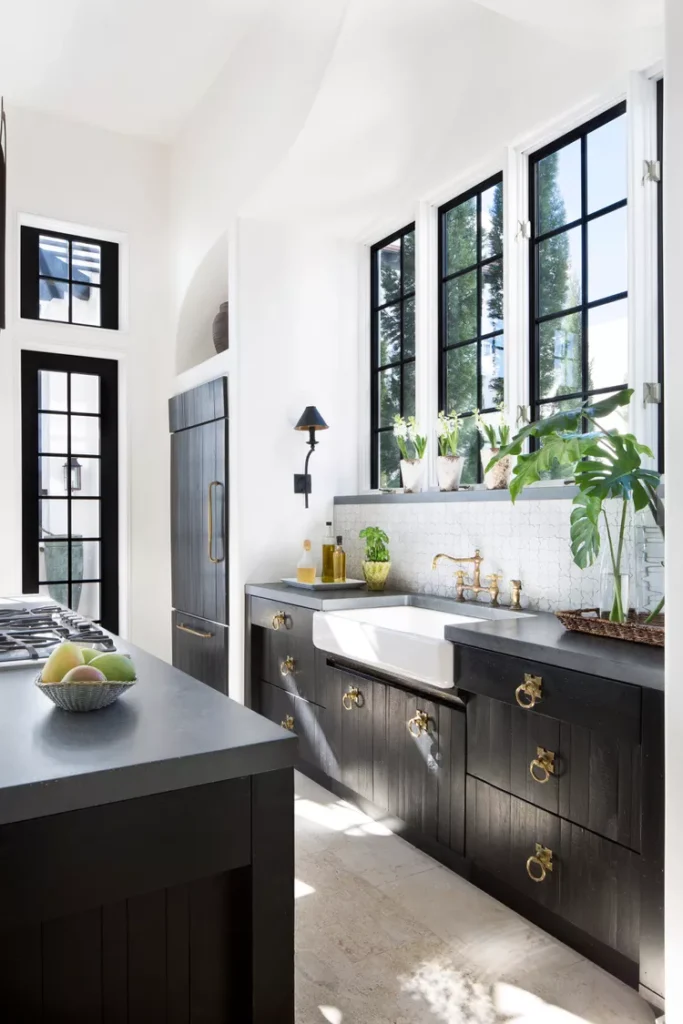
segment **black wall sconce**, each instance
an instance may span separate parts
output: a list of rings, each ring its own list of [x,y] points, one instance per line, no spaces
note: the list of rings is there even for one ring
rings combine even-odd
[[[294,493],[305,495],[305,507],[308,508],[308,497],[311,492],[311,478],[308,472],[308,464],[317,442],[315,431],[329,429],[316,407],[308,405],[296,425],[295,430],[309,432],[309,437],[307,442],[310,446],[310,450],[306,456],[304,474],[294,474]]]

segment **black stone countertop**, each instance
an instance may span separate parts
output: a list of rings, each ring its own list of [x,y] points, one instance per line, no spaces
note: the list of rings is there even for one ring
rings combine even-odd
[[[662,648],[568,632],[553,614],[528,611],[518,615],[502,608],[503,614],[491,619],[469,623],[459,622],[445,628],[445,637],[452,642],[549,664],[609,679],[659,690],[664,690],[664,653]],[[245,591],[249,595],[322,611],[385,606],[396,604],[415,604],[461,615],[476,615],[479,607],[475,602],[458,603],[453,600],[411,594],[405,591],[374,593],[363,590],[336,591],[334,595],[297,589],[282,583],[248,584]]]
[[[114,638],[118,649],[132,654],[139,682],[110,707],[90,713],[69,713],[55,707],[34,684],[40,666],[0,668],[0,824],[23,820],[205,784],[291,766],[296,756],[296,737],[234,701],[119,638]]]

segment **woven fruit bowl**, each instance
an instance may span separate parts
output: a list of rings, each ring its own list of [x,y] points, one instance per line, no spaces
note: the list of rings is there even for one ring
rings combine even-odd
[[[90,681],[72,682],[66,681],[60,682],[44,683],[40,675],[34,680],[39,689],[57,706],[67,711],[84,712],[98,710],[108,706],[117,700],[119,696],[135,685],[136,680],[127,682],[115,681],[94,682]]]

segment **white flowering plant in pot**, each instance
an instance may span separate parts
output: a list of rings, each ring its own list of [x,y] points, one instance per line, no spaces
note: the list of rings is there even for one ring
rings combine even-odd
[[[460,426],[460,421],[457,412],[453,411],[447,415],[443,410],[439,412],[436,427],[439,449],[439,455],[437,459],[437,477],[440,491],[451,491],[458,490],[465,458],[458,454],[458,442]]]
[[[484,481],[486,489],[508,489],[515,461],[514,457],[509,454],[500,459],[496,459],[500,451],[507,448],[511,441],[512,433],[502,405],[496,414],[488,415],[486,419],[477,410],[475,414],[478,428],[484,444],[481,449],[481,458],[484,471]],[[495,458],[495,464],[491,464]]]
[[[413,415],[406,419],[398,414],[394,418],[393,432],[401,455],[401,471],[405,493],[416,493],[422,490],[423,460],[427,446],[427,436],[423,434]]]

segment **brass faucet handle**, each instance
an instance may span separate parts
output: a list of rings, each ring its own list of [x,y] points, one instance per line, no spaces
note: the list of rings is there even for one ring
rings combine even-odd
[[[492,586],[494,585],[497,587],[499,581],[503,579],[503,573],[491,573],[486,576],[485,579],[490,580]]]
[[[521,610],[521,602],[522,580],[510,580],[510,608],[517,611]]]

